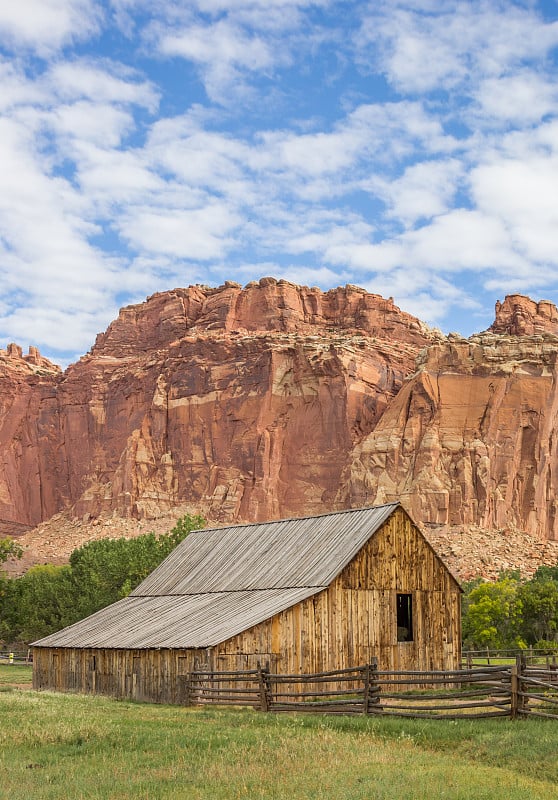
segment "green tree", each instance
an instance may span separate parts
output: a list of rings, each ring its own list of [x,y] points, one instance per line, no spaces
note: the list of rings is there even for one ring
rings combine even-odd
[[[4,602],[1,626],[1,636],[10,643],[28,643],[76,621],[76,612],[69,566],[39,565],[30,568],[22,577],[8,581]]]
[[[170,532],[157,537],[153,532],[131,539],[106,539],[89,542],[71,553],[70,562],[76,607],[80,618],[84,617],[126,596],[153,571],[176,546],[193,530],[205,524],[202,517],[186,515],[180,518]]]
[[[0,565],[4,564],[9,558],[21,558],[22,554],[22,549],[13,539],[6,537],[0,539]],[[10,583],[10,580],[3,569],[0,568],[0,638],[2,638],[3,623],[5,612],[6,603],[7,603],[6,597]]]
[[[206,523],[205,519],[199,515],[186,515],[179,518],[173,528],[166,534],[161,535],[158,540],[161,550],[162,560],[194,530],[204,528]]]
[[[0,538],[0,564],[5,563],[10,558],[21,558],[22,554],[22,549],[14,540],[9,537]]]
[[[558,581],[544,575],[551,575],[550,568],[545,568],[549,571],[538,571],[533,579],[520,586],[517,595],[522,607],[522,614],[521,633],[527,643],[534,646],[539,640],[554,641],[558,639]]]
[[[473,649],[483,647],[498,649],[525,646],[521,637],[522,617],[522,603],[519,595],[520,580],[515,576],[506,575],[495,582],[483,582],[472,588],[468,596],[463,617],[463,637],[465,646]]]
[[[160,536],[150,533],[131,539],[105,539],[90,542],[72,552],[69,564],[64,566],[45,565],[33,567],[19,578],[4,581],[4,596],[0,598],[0,637],[11,643],[27,643],[56,631],[126,596],[159,565],[164,558],[193,530],[205,524],[202,517],[189,515],[180,518],[169,532]],[[0,554],[5,553],[5,559],[17,553],[17,546],[3,545]]]

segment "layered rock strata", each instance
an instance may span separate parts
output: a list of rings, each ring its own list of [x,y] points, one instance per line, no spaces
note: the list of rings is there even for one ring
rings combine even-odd
[[[4,517],[32,525],[67,507],[77,517],[113,514],[152,519],[186,501],[215,520],[260,520],[280,516],[319,512],[332,507],[347,457],[358,440],[373,429],[413,367],[418,352],[438,335],[389,301],[351,286],[325,292],[268,278],[243,288],[230,282],[217,289],[196,286],[155,295],[142,304],[127,307],[97,340],[91,352],[60,376],[52,376],[31,395],[14,387],[26,409],[15,415],[29,456],[3,475]],[[14,438],[11,428],[0,441],[0,446],[10,448]]]
[[[41,536],[48,537],[48,558],[90,537],[136,532],[168,523],[183,509],[204,514],[214,522],[248,521],[309,514],[400,499],[418,523],[446,550],[450,562],[476,558],[476,542],[500,541],[493,564],[506,565],[510,542],[526,541],[525,552],[516,554],[515,564],[551,558],[555,550],[543,543],[558,540],[558,458],[554,433],[558,420],[558,311],[553,304],[512,294],[497,304],[495,322],[487,332],[466,339],[432,330],[388,300],[350,285],[327,292],[266,278],[243,287],[231,281],[216,289],[195,286],[154,295],[143,303],[125,308],[87,354],[63,374],[33,349],[26,357],[14,344],[0,355],[0,517],[7,533],[42,524],[20,541],[30,540],[39,561]]]
[[[351,464],[342,479],[339,499],[350,505],[384,502],[395,497],[404,498],[412,515],[426,525],[472,525],[487,529],[520,529],[544,539],[558,540],[558,445],[555,432],[558,426],[558,337],[551,334],[532,336],[505,336],[486,333],[463,341],[455,337],[429,347],[418,361],[418,370],[406,383],[373,431],[354,448]]]

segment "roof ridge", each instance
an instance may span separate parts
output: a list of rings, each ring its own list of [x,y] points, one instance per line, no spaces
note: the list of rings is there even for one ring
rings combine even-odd
[[[288,522],[302,521],[312,519],[317,519],[332,516],[367,511],[371,511],[391,507],[395,508],[401,504],[399,500],[381,504],[326,512],[319,514],[312,514],[300,517],[292,517],[282,518],[275,520],[267,520],[258,522],[232,523],[219,527],[201,528],[193,531],[190,533],[206,533],[212,531],[220,531],[233,528],[247,528],[272,525]]]

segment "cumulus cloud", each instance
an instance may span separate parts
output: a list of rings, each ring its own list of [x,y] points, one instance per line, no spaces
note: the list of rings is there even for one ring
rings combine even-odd
[[[402,93],[420,93],[468,87],[481,77],[502,77],[510,69],[526,60],[538,59],[558,44],[558,22],[547,22],[531,9],[514,3],[453,0],[443,3],[416,4],[411,2],[393,2],[370,3],[368,13],[358,34],[357,41],[363,61],[368,62],[373,52],[371,66],[380,68],[392,84]]]
[[[32,49],[42,56],[46,56],[62,47],[66,43],[77,40],[83,40],[96,33],[100,27],[102,16],[99,5],[91,0],[18,0],[18,2],[4,2],[0,4],[0,42],[6,47],[16,52],[22,47]]]
[[[467,309],[466,327],[494,305],[487,291],[540,291],[558,301],[556,248],[558,161],[557,23],[542,16],[536,4],[495,0],[396,0],[348,4],[331,0],[198,0],[185,4],[139,0],[44,0],[39,4],[26,0],[15,9],[0,9],[0,274],[4,290],[0,305],[0,337],[21,338],[36,309],[35,341],[63,354],[67,332],[71,332],[74,354],[109,322],[118,305],[175,285],[235,278],[244,282],[268,273],[324,288],[349,281],[390,296],[401,306],[430,321],[456,327],[456,309]]]

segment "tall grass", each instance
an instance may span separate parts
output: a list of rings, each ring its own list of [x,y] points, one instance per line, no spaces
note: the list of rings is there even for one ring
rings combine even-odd
[[[558,722],[539,720],[424,721],[354,717],[275,715],[246,710],[185,708],[131,703],[96,697],[4,689],[0,696],[0,798],[127,800],[233,800],[238,797],[253,800],[309,799],[322,800],[515,800],[556,798],[558,794]]]

